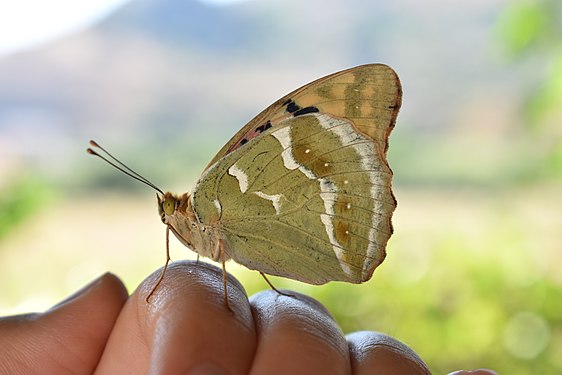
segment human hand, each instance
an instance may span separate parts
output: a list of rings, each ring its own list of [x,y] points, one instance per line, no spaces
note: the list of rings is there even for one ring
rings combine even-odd
[[[144,300],[156,281],[159,271],[148,277],[129,298],[121,281],[115,275],[105,274],[71,297],[44,313],[0,318],[0,374],[28,373],[55,374],[73,373],[164,374],[243,374],[248,373],[287,374],[310,373],[335,374],[429,374],[428,368],[415,352],[397,340],[376,332],[363,331],[344,336],[340,328],[324,307],[312,298],[292,292],[296,297],[280,295],[270,290],[258,293],[248,300],[241,285],[230,275],[228,281],[228,294],[232,312],[224,304],[221,270],[204,262],[178,261],[169,266],[164,279],[148,303]],[[473,372],[459,372],[454,374],[494,374],[484,369]]]

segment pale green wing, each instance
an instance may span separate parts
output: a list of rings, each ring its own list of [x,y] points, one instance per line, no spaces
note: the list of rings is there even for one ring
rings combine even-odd
[[[192,193],[193,207],[201,223],[219,228],[228,256],[249,268],[314,284],[335,280],[358,283],[369,279],[376,267],[385,258],[385,246],[392,232],[390,219],[396,203],[391,191],[391,172],[385,158],[387,139],[396,117],[401,94],[398,80],[390,68],[378,64],[360,67],[330,76],[301,89],[283,99],[287,105],[265,111],[275,115],[269,126],[242,146],[231,140],[232,149],[205,171]],[[255,123],[268,116],[259,115]],[[334,108],[332,112],[325,112],[325,108]]]

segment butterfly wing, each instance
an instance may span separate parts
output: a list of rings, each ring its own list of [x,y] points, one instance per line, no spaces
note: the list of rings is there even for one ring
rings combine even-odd
[[[400,105],[401,93],[398,79],[391,69],[382,65],[367,65],[340,72],[313,82],[279,100],[249,123],[221,150],[220,155],[204,173],[192,193],[193,208],[204,225],[217,226],[229,257],[249,268],[314,284],[337,280],[358,283],[369,279],[377,265],[384,260],[386,243],[392,232],[391,217],[396,205],[391,189],[392,173],[385,159],[388,136],[393,126]]]
[[[242,146],[252,139],[291,116],[317,110],[324,113],[329,113],[336,117],[348,118],[353,121],[357,128],[379,144],[379,149],[386,151],[388,137],[394,125],[401,104],[402,92],[399,79],[394,70],[383,64],[367,64],[341,71],[325,76],[305,85],[286,95],[272,104],[256,116],[233,136],[214,157],[205,169],[207,169],[224,156]]]

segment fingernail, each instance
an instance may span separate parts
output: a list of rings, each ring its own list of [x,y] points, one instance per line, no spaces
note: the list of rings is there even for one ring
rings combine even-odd
[[[227,371],[222,367],[216,363],[212,362],[205,362],[199,363],[194,365],[188,372],[191,375],[222,375],[227,374]]]
[[[86,285],[73,294],[62,301],[53,306],[49,310],[53,310],[58,308],[79,298],[95,288],[102,283],[103,279],[109,274],[108,272],[103,274]]]

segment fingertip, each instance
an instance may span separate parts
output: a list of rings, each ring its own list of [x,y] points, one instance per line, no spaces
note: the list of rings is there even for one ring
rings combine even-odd
[[[267,290],[253,295],[250,299],[258,333],[259,346],[254,359],[252,370],[258,373],[266,373],[268,369],[274,368],[279,373],[350,373],[347,343],[339,326],[324,306],[317,301],[307,296],[291,291],[289,295],[280,294],[273,290]],[[291,357],[291,362],[285,359]]]
[[[200,304],[204,303],[214,310],[230,312],[225,303],[225,295],[222,270],[206,262],[182,260],[170,264],[167,268],[161,283],[155,288],[163,270],[160,269],[154,272],[142,282],[132,296],[142,310],[149,314],[160,314],[170,302],[175,303],[180,301]],[[251,318],[246,291],[240,282],[227,272],[227,289],[226,294],[229,305],[235,314]]]
[[[128,298],[128,292],[122,281],[115,274],[105,273],[65,300],[47,311],[42,317],[46,323],[55,326],[60,324],[64,327],[58,331],[67,335],[66,343],[76,340],[93,345],[101,352],[108,338],[112,328],[120,312]]]
[[[9,332],[8,336],[0,335],[1,339],[9,339],[9,345],[5,347],[3,364],[8,366],[14,358],[16,365],[26,365],[25,371],[33,373],[91,372],[95,369],[119,313],[127,298],[127,292],[121,281],[114,275],[104,274],[62,302],[43,313],[29,315],[5,319],[3,323],[3,332]]]
[[[334,318],[326,307],[320,302],[310,296],[293,291],[280,290],[286,294],[281,294],[274,290],[268,289],[257,293],[250,297],[250,301],[254,314],[258,313],[256,321],[267,319],[267,324],[271,326],[288,323],[293,324],[292,319],[297,318],[303,321],[310,319],[311,327],[318,325],[318,334],[327,334],[326,338],[343,337],[343,332]]]
[[[389,336],[377,332],[369,331],[358,331],[350,334],[346,336],[349,346],[352,366],[354,374],[369,374],[376,370],[386,374],[430,374],[429,368],[417,354],[413,350],[403,343]]]
[[[259,292],[252,296],[252,300],[264,299],[268,300],[272,303],[299,304],[303,304],[318,311],[320,313],[324,315],[329,316],[333,320],[332,316],[328,309],[320,302],[312,297],[311,296],[294,291],[290,290],[280,289],[280,293],[272,289]]]
[[[62,308],[65,306],[72,304],[73,306],[77,303],[83,301],[87,301],[92,298],[98,300],[98,299],[106,304],[115,304],[121,307],[128,297],[128,292],[122,281],[114,274],[107,272],[92,281],[62,301],[58,303],[45,312],[48,313]]]
[[[246,293],[241,284],[231,275],[227,275],[227,296],[231,310],[226,306],[222,270],[208,263],[192,261],[177,261],[169,265],[162,281],[147,302],[146,298],[151,292],[160,276],[161,270],[156,271],[141,284],[133,294],[131,300],[139,328],[150,353],[148,373],[179,373],[188,372],[197,368],[217,368],[240,369],[241,374],[248,371],[256,345],[254,323]]]

